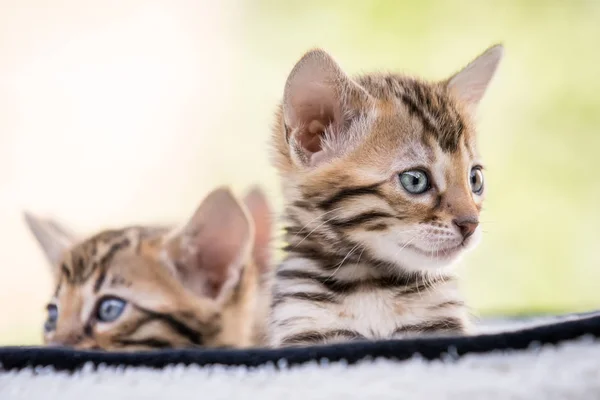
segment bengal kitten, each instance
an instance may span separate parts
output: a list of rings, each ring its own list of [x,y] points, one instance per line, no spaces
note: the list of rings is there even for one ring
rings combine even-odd
[[[226,188],[219,188],[207,196],[188,222],[180,229],[140,226],[104,231],[81,241],[54,222],[26,214],[26,220],[53,267],[55,290],[47,309],[48,315],[44,327],[45,344],[87,349],[99,349],[117,351],[198,346],[215,347],[244,347],[263,343],[270,295],[265,280],[269,271],[270,212],[266,200],[259,190],[250,191],[242,205]]]
[[[466,333],[469,326],[468,311],[459,293],[451,265],[467,250],[474,247],[481,235],[478,218],[484,194],[483,168],[476,146],[476,135],[473,123],[475,111],[503,55],[503,47],[496,44],[459,72],[444,81],[432,82],[397,74],[369,74],[350,79],[324,50],[313,50],[304,55],[288,77],[272,138],[275,148],[274,163],[281,176],[285,203],[287,255],[276,273],[270,326],[271,344],[275,346],[337,342],[350,339],[372,339],[399,338],[417,334]]]

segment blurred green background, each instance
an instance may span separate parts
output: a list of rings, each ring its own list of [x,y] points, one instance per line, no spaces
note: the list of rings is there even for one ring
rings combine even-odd
[[[245,18],[245,59],[253,61],[246,80],[252,88],[244,89],[252,98],[261,97],[260,104],[250,110],[260,122],[256,126],[267,126],[270,117],[268,112],[281,94],[281,87],[291,66],[303,51],[314,46],[323,47],[335,56],[348,72],[357,73],[378,70],[402,71],[435,79],[449,76],[493,43],[502,42],[506,48],[506,56],[483,102],[479,116],[480,144],[486,165],[488,195],[482,219],[485,233],[482,245],[465,260],[466,268],[462,272],[465,288],[472,305],[482,313],[561,312],[592,309],[600,305],[597,283],[600,279],[600,253],[596,247],[600,234],[600,108],[600,52],[600,1],[513,1],[491,2],[465,1],[428,1],[410,2],[389,0],[361,2],[267,1],[249,3]]]
[[[286,76],[302,53],[315,46],[328,50],[350,74],[386,69],[439,80],[451,74],[495,42],[505,43],[506,56],[481,106],[479,116],[480,145],[486,165],[487,197],[483,215],[484,239],[479,248],[465,258],[461,272],[464,289],[473,308],[479,315],[572,312],[599,308],[600,254],[595,244],[600,236],[600,155],[600,81],[599,77],[600,1],[363,1],[184,1],[175,3],[98,1],[94,8],[71,0],[51,8],[42,0],[2,0],[0,41],[1,71],[0,117],[0,210],[4,223],[0,230],[2,246],[0,277],[0,343],[39,343],[44,306],[53,288],[45,262],[19,216],[23,208],[58,217],[83,233],[130,223],[183,221],[213,186],[227,183],[240,193],[253,183],[261,183],[271,196],[275,209],[282,207],[276,175],[268,163],[268,137],[274,109],[281,96]]]

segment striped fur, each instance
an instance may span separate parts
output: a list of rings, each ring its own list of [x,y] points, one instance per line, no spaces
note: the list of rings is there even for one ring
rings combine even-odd
[[[470,179],[473,169],[481,165],[472,121],[475,109],[500,60],[502,49],[497,46],[489,50],[460,72],[444,82],[431,82],[396,74],[371,74],[352,79],[346,76],[332,58],[321,50],[312,50],[300,60],[288,78],[273,133],[274,164],[280,173],[285,201],[285,258],[276,273],[270,323],[270,344],[275,346],[400,337],[422,334],[466,333],[469,326],[468,311],[459,292],[451,265],[467,250],[474,247],[480,236],[480,228],[476,228],[484,193],[475,193]],[[416,169],[426,171],[432,187],[420,195],[408,193],[400,184],[399,173]]]
[[[46,344],[88,349],[127,351],[146,349],[204,346],[209,347],[244,347],[263,343],[269,295],[265,279],[268,274],[268,255],[266,251],[268,231],[268,216],[257,211],[266,211],[266,203],[261,205],[260,192],[254,191],[247,199],[248,208],[238,203],[226,189],[217,189],[207,197],[189,223],[181,229],[139,226],[104,231],[81,241],[66,237],[58,224],[27,214],[27,221],[54,266],[56,287],[48,308],[57,307],[58,317],[55,323],[48,321],[45,326],[44,339]],[[113,322],[100,321],[98,313],[101,302],[109,297],[125,300],[126,305],[121,315]],[[219,241],[235,243],[232,261],[213,268],[210,261],[201,258],[212,254],[213,259],[228,255],[213,252],[205,247],[219,248]],[[220,231],[202,216],[202,211],[207,209],[211,202],[210,214],[215,214],[227,228]],[[204,229],[209,229],[210,242],[203,243],[185,235],[193,230],[197,236]],[[200,256],[200,262],[184,257],[188,248]],[[64,245],[63,252],[53,251],[52,243]],[[245,236],[245,227],[254,227],[255,235]],[[217,214],[222,212],[241,217],[235,220]],[[255,223],[250,222],[249,209]],[[242,237],[242,241],[236,242],[235,237]],[[252,240],[257,244],[252,251]]]

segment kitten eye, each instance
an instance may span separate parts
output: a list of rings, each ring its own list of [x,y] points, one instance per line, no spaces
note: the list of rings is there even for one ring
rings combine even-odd
[[[484,182],[483,177],[483,173],[480,167],[475,167],[471,170],[470,175],[470,182],[471,188],[473,192],[474,193],[479,195],[483,192]]]
[[[402,185],[409,193],[414,194],[421,194],[425,192],[430,189],[429,180],[426,173],[420,170],[414,170],[410,171],[407,171],[401,174],[400,175],[400,181]]]
[[[127,303],[123,300],[115,297],[106,297],[101,300],[97,308],[96,316],[99,321],[104,322],[112,322],[116,320],[122,313]]]
[[[56,329],[56,324],[58,317],[58,309],[56,305],[54,304],[49,304],[47,307],[47,313],[48,313],[46,321],[44,325],[44,330],[48,332]]]

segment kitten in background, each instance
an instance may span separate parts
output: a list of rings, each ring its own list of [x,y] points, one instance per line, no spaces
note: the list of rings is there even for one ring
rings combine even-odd
[[[476,134],[473,122],[477,107],[503,56],[503,46],[497,45],[490,48],[459,72],[444,81],[432,82],[397,74],[370,74],[349,78],[325,50],[312,50],[304,55],[289,74],[273,132],[274,162],[281,178],[285,202],[286,256],[276,272],[270,329],[273,346],[324,343],[355,339],[399,338],[419,334],[458,334],[468,332],[468,311],[457,289],[456,279],[450,266],[466,251],[473,248],[480,238],[479,215],[484,197],[483,165],[476,146]]]
[[[52,267],[55,289],[47,308],[48,314],[44,327],[44,342],[49,345],[118,351],[201,346],[212,347],[245,347],[262,344],[265,339],[265,325],[269,302],[268,283],[270,258],[269,245],[271,230],[270,209],[264,196],[259,189],[252,190],[241,204],[227,188],[218,188],[208,195],[187,223],[180,229],[146,226],[137,226],[105,231],[81,240],[55,222],[25,213],[27,224],[40,244]]]

